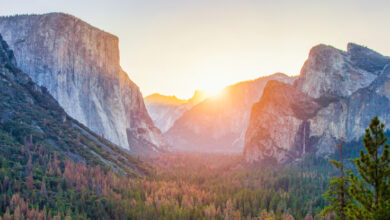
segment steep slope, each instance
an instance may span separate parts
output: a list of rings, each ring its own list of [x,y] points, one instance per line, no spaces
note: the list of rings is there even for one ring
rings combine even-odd
[[[179,99],[174,96],[167,96],[159,94],[153,94],[149,96],[145,97],[145,104],[149,114],[152,119],[154,123],[162,132],[166,132],[170,128],[171,128],[176,120],[181,117],[183,113],[192,107],[205,99],[205,93],[200,91],[195,91],[193,97],[187,100]]]
[[[23,145],[36,150],[53,153],[57,152],[60,157],[64,157],[77,162],[85,162],[89,165],[94,166],[98,165],[122,173],[132,175],[136,173],[144,173],[145,170],[141,162],[137,160],[113,144],[101,137],[97,135],[65,113],[54,98],[47,92],[46,88],[36,85],[29,76],[16,67],[16,61],[12,52],[0,35],[0,141],[1,149],[0,156],[8,158],[7,151],[12,150],[12,146],[18,146]]]
[[[356,141],[362,136],[371,119],[377,115],[385,124],[390,122],[389,114],[390,106],[389,92],[390,88],[389,68],[390,58],[381,55],[367,48],[354,44],[348,44],[348,50],[344,52],[329,46],[320,45],[313,48],[310,52],[309,56],[302,69],[301,74],[293,86],[283,85],[276,86],[270,82],[262,98],[252,109],[250,124],[246,134],[244,155],[247,161],[257,161],[266,158],[271,158],[282,163],[294,160],[301,157],[306,153],[314,153],[325,156],[334,152],[334,147],[342,137],[345,142]],[[292,98],[278,93],[289,94],[295,94]],[[316,109],[310,113],[306,114],[309,109]],[[302,99],[306,100],[303,104]],[[273,97],[268,99],[264,97]]]
[[[205,100],[184,113],[175,123],[173,127],[168,130],[165,135],[173,146],[181,150],[213,152],[211,151],[236,152],[241,152],[243,147],[245,131],[248,125],[251,107],[261,97],[264,87],[269,80],[276,80],[289,83],[293,83],[294,78],[289,77],[283,74],[278,73],[273,75],[256,79],[257,80],[243,82],[227,87],[219,97],[212,97]]]
[[[143,102],[143,98],[138,88],[121,68],[119,62],[118,38],[100,30],[72,16],[59,13],[40,15],[27,15],[7,17],[0,17],[0,32],[13,50],[18,61],[19,68],[30,75],[34,82],[47,88],[50,94],[55,98],[68,114],[98,134],[103,135],[114,143],[133,152],[151,152],[163,150],[168,146],[161,133],[154,125],[147,112]]]

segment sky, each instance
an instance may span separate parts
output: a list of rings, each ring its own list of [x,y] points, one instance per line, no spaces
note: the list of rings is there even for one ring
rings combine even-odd
[[[196,89],[204,90],[213,94],[227,85],[282,71],[288,75],[298,75],[310,49],[317,44],[323,43],[345,50],[348,42],[353,42],[366,46],[386,55],[390,55],[390,1],[384,0],[295,0],[233,0],[115,0],[0,0],[0,15],[58,12],[65,12],[80,18],[94,26],[118,36],[122,68],[128,73],[130,77],[140,88],[144,96],[157,92],[168,95],[175,95],[181,98],[189,98]]]

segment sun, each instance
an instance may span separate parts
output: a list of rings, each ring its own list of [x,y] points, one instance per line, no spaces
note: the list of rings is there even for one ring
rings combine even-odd
[[[206,94],[207,97],[212,98],[218,98],[223,96],[224,92],[224,88],[222,87],[217,87],[215,86],[204,90]]]
[[[211,98],[221,98],[225,92],[224,91],[227,84],[227,82],[222,77],[222,79],[216,75],[210,74],[205,78],[201,79],[201,82],[199,87],[198,88],[205,93],[206,97]]]

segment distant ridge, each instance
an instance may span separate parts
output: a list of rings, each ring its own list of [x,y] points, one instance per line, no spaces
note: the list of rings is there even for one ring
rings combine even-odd
[[[163,132],[167,131],[173,125],[177,118],[179,118],[184,112],[205,99],[206,97],[206,93],[202,91],[196,90],[191,98],[186,100],[182,99],[179,99],[175,96],[169,96],[163,95],[156,93],[145,97],[145,101],[146,107],[155,125]]]
[[[161,104],[180,105],[188,102],[188,101],[183,99],[179,99],[175,96],[168,96],[157,93],[154,93],[144,98],[145,102],[149,103],[160,104]]]
[[[250,112],[253,104],[258,101],[262,94],[264,87],[269,80],[276,80],[292,84],[296,78],[290,77],[282,73],[276,73],[271,75],[257,78],[258,79],[240,82],[225,88],[221,96],[215,98],[211,97],[204,100],[183,113],[181,117],[177,119],[172,127],[167,131],[164,134],[170,142],[173,147],[181,151],[220,152],[242,152],[244,144],[244,140],[245,132],[249,122]]]

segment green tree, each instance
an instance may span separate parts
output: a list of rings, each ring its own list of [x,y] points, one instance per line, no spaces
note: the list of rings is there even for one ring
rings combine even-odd
[[[333,165],[336,168],[340,170],[340,177],[333,177],[330,182],[328,191],[323,196],[329,201],[329,205],[320,213],[324,216],[334,211],[338,219],[345,220],[347,216],[346,215],[347,209],[350,205],[351,201],[351,197],[349,193],[349,183],[348,179],[344,175],[344,170],[343,155],[342,142],[338,146],[339,149],[340,161],[333,160],[329,160]]]
[[[389,184],[390,168],[389,145],[386,143],[387,139],[384,134],[384,125],[376,116],[371,122],[368,129],[366,129],[363,141],[366,151],[360,151],[360,158],[355,159],[354,161],[357,167],[360,178],[351,172],[349,173],[351,183],[350,192],[354,202],[348,209],[348,215],[357,219],[390,219],[390,182]]]

